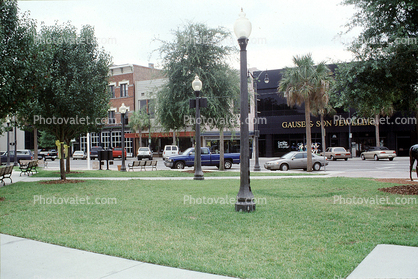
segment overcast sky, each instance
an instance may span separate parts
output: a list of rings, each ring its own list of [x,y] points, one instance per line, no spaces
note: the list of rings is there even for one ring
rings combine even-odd
[[[204,23],[211,27],[224,26],[233,33],[233,25],[242,7],[253,27],[248,48],[248,66],[260,69],[278,69],[292,65],[292,56],[312,53],[315,63],[325,60],[329,63],[350,60],[352,55],[345,50],[344,42],[350,41],[356,34],[350,34],[340,38],[337,33],[346,30],[343,26],[354,13],[354,8],[340,5],[340,0],[278,0],[259,0],[188,0],[184,1],[164,0],[143,1],[127,0],[87,0],[83,1],[19,1],[20,12],[30,11],[30,17],[36,19],[39,27],[41,22],[52,26],[57,19],[60,24],[69,21],[78,28],[86,24],[93,25],[100,44],[113,58],[114,65],[127,63],[147,66],[149,62],[154,63],[157,68],[161,66],[158,53],[153,51],[158,48],[159,43],[153,39],[173,40],[172,30],[189,22]],[[238,55],[230,63],[235,68],[239,68]],[[234,34],[232,40],[226,43],[238,45]]]

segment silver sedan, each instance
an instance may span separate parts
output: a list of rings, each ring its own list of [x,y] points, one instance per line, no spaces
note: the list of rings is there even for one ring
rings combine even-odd
[[[264,164],[264,168],[270,170],[279,170],[286,171],[290,169],[307,169],[307,152],[292,151],[284,155],[280,158],[275,160],[269,161]],[[327,159],[325,157],[312,154],[312,168],[316,171],[320,170],[321,166],[328,165]]]

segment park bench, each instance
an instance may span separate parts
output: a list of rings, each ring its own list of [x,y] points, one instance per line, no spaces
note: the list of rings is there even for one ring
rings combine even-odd
[[[0,180],[2,183],[4,187],[5,184],[4,179],[6,178],[10,179],[10,180],[12,184],[12,180],[11,177],[13,169],[13,165],[9,165],[11,166],[8,166],[0,168]]]
[[[128,164],[128,171],[130,170],[134,171],[134,168],[140,168],[140,170],[145,170],[146,172],[146,167],[151,167],[152,171],[153,169],[157,170],[157,163],[159,163],[155,160],[151,161],[152,160],[146,161],[142,161],[143,160],[139,161],[133,161],[132,163]]]
[[[38,165],[38,161],[34,160],[20,160],[19,163],[20,164],[19,168],[21,172],[20,175],[20,177],[22,173],[27,174],[28,174],[29,177],[32,172],[32,175],[35,171],[37,174],[37,169],[36,169]]]

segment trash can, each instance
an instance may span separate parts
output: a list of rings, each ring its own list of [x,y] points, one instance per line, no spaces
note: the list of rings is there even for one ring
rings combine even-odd
[[[119,172],[120,170],[121,172],[121,165],[119,165],[117,167]]]

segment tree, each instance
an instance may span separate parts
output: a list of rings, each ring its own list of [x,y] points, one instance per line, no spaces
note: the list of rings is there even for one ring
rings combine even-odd
[[[15,114],[18,109],[24,104],[26,99],[30,98],[31,89],[36,83],[36,74],[34,59],[36,54],[33,50],[33,33],[35,29],[34,22],[26,17],[19,19],[17,12],[18,12],[17,1],[0,0],[0,93],[0,118],[3,118],[9,114]]]
[[[178,130],[186,127],[188,123],[184,117],[194,118],[195,110],[189,108],[189,99],[195,98],[191,85],[195,75],[198,75],[203,84],[201,96],[208,98],[208,107],[201,109],[202,119],[210,119],[215,121],[204,121],[211,128],[217,127],[222,129],[230,127],[234,116],[232,109],[233,100],[239,97],[239,77],[237,72],[231,69],[227,62],[228,56],[234,52],[237,48],[222,45],[223,41],[230,38],[230,33],[224,28],[210,28],[203,24],[194,24],[190,23],[174,32],[175,39],[171,42],[163,41],[159,50],[163,63],[163,71],[168,80],[164,87],[157,94],[158,105],[157,112],[159,121],[164,128]]]
[[[311,111],[315,112],[324,107],[327,94],[330,84],[332,81],[332,73],[325,64],[325,62],[321,62],[319,65],[315,66],[311,54],[303,56],[297,56],[292,59],[296,67],[294,68],[286,68],[281,79],[278,90],[279,92],[283,92],[289,106],[300,105],[305,104],[306,141],[307,151],[307,171],[312,172],[312,156],[311,147],[312,143],[311,138],[311,124],[310,117]]]
[[[37,59],[38,63],[37,71],[39,74],[41,86],[34,88],[32,92],[33,98],[27,101],[20,113],[25,118],[27,123],[38,129],[53,134],[60,143],[61,155],[64,151],[63,144],[70,145],[70,140],[80,134],[96,131],[105,121],[109,104],[109,95],[107,89],[110,58],[104,51],[98,49],[97,41],[95,37],[93,28],[85,25],[78,34],[76,28],[70,24],[57,25],[52,26],[42,26],[40,31],[36,36]],[[66,180],[63,156],[60,161],[61,180]],[[69,166],[67,162],[67,171],[69,171]]]
[[[56,146],[55,143],[57,138],[53,135],[45,131],[40,131],[39,144],[40,147],[45,148],[53,148]]]
[[[142,130],[146,128],[150,127],[150,117],[145,110],[135,110],[137,111],[133,112],[129,120],[129,125],[132,130],[137,131],[138,131],[140,137],[139,140],[139,147],[142,147]]]
[[[388,114],[394,110],[415,111],[418,118],[418,1],[390,0],[344,0],[342,4],[355,6],[358,12],[354,15],[347,25],[347,33],[357,27],[364,28],[359,36],[350,44],[348,49],[355,55],[355,62],[350,65],[343,65],[337,74],[338,87],[335,91],[344,90],[341,94],[337,93],[337,99],[341,97],[341,103],[350,103],[356,105],[363,115],[369,115]],[[354,90],[356,94],[350,94],[347,90]],[[365,104],[354,101],[360,98]],[[383,111],[379,113],[379,107]],[[378,101],[373,104],[374,100]]]

